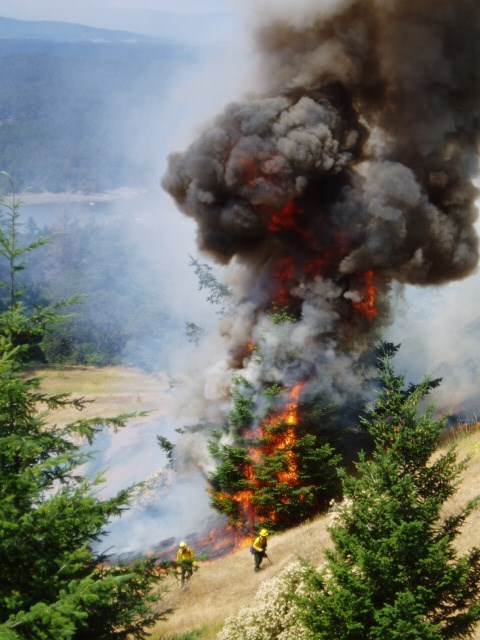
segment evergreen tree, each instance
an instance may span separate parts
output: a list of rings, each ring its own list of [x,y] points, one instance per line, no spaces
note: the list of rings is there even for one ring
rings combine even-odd
[[[25,270],[25,257],[30,253],[48,244],[50,238],[43,236],[38,236],[25,245],[20,242],[20,224],[19,220],[22,201],[17,198],[14,189],[13,182],[10,176],[4,172],[0,172],[1,176],[7,180],[12,191],[11,201],[0,194],[0,310],[2,314],[1,323],[4,330],[14,345],[25,343],[29,345],[28,354],[32,354],[34,346],[40,342],[45,327],[60,321],[59,308],[70,302],[68,300],[55,306],[30,305],[29,313],[27,314],[24,301],[28,296],[27,289],[19,284],[19,274]]]
[[[241,377],[234,382],[233,394],[234,407],[229,416],[230,427],[233,434],[233,442],[223,442],[220,433],[210,442],[210,450],[218,465],[211,477],[211,506],[228,517],[233,526],[252,528],[259,523],[273,530],[282,530],[295,525],[325,509],[331,499],[338,496],[339,485],[336,467],[340,464],[340,457],[319,432],[319,425],[325,426],[329,418],[329,408],[324,407],[308,414],[304,411],[295,416],[282,412],[280,400],[281,394],[279,387],[272,387],[265,394],[266,398],[265,413],[258,428],[251,432],[256,417],[250,395],[251,385]],[[312,426],[314,414],[316,425],[316,434]],[[309,432],[304,428],[309,425]]]
[[[231,303],[232,291],[230,287],[221,281],[214,275],[213,268],[209,265],[205,263],[201,263],[190,255],[190,266],[192,266],[199,283],[199,290],[206,289],[209,293],[206,300],[214,306],[218,315],[223,316],[231,312]]]
[[[355,475],[342,474],[345,501],[338,509],[331,531],[334,549],[328,552],[325,565],[321,572],[312,571],[302,603],[306,623],[317,638],[332,640],[426,640],[469,637],[480,615],[480,549],[476,548],[459,558],[453,544],[475,503],[471,502],[454,515],[442,518],[440,509],[453,494],[465,463],[458,461],[453,447],[444,453],[435,453],[446,422],[435,419],[431,407],[421,411],[422,401],[437,381],[424,380],[421,384],[405,387],[403,377],[394,374],[390,356],[381,359],[380,376],[383,386],[375,406],[362,421],[374,442],[372,457],[360,456]]]
[[[3,282],[10,303],[0,316],[0,638],[32,640],[100,640],[145,637],[147,628],[161,617],[151,609],[158,596],[152,590],[159,580],[154,557],[128,566],[108,566],[106,557],[92,549],[105,532],[109,521],[127,508],[131,489],[126,489],[109,499],[101,500],[97,494],[101,477],[91,480],[82,476],[78,468],[89,459],[82,449],[82,442],[92,442],[97,432],[109,425],[116,429],[122,427],[130,416],[125,415],[108,419],[78,420],[63,427],[52,424],[51,415],[56,409],[69,405],[81,411],[87,400],[71,398],[65,394],[51,395],[41,392],[39,379],[29,377],[25,367],[41,332],[48,322],[59,318],[54,309],[35,309],[29,314],[21,300],[22,293],[16,286],[15,273],[23,267],[22,257],[39,243],[22,247],[17,243],[16,220],[19,205],[14,198],[7,221],[0,231],[0,255],[8,261],[9,278]]]

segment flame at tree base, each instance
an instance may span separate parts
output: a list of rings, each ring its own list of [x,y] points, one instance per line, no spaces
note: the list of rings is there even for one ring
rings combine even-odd
[[[319,437],[299,430],[299,400],[304,384],[300,382],[290,390],[283,408],[277,411],[271,410],[255,430],[242,434],[246,447],[227,445],[221,446],[219,450],[222,460],[216,472],[215,481],[218,487],[210,490],[213,507],[228,517],[233,527],[251,534],[260,525],[274,530],[283,529],[317,513],[326,506],[338,487],[335,468],[340,458],[330,445],[320,442]]]

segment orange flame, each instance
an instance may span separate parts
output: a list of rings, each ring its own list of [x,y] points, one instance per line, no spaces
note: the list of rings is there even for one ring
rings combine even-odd
[[[259,178],[261,174],[259,168],[257,164],[254,159],[248,158],[244,158],[239,161],[239,165],[242,171],[242,181],[250,187],[254,186],[255,180]]]
[[[254,352],[255,348],[255,344],[253,341],[249,341],[247,344],[247,354],[250,355]]]
[[[251,537],[231,526],[226,526],[220,529],[214,527],[210,532],[198,540],[195,545],[195,551],[198,553],[205,553],[210,556],[216,557],[241,550],[247,548],[251,543]]]
[[[291,389],[289,396],[290,401],[279,416],[275,420],[279,425],[284,421],[289,428],[284,432],[277,433],[272,440],[270,448],[274,450],[281,451],[286,449],[287,469],[278,474],[278,481],[293,486],[299,483],[297,458],[291,449],[296,443],[297,439],[296,434],[296,428],[298,424],[298,402],[301,391],[303,387],[303,383],[299,383]]]
[[[296,428],[298,424],[298,401],[304,383],[298,383],[289,391],[289,401],[278,415],[269,416],[263,421],[255,432],[248,438],[252,440],[260,439],[263,443],[260,448],[252,444],[248,449],[248,453],[251,463],[246,465],[242,472],[250,488],[238,491],[234,495],[219,492],[215,494],[216,500],[220,501],[224,500],[236,504],[243,519],[253,529],[256,522],[264,522],[266,518],[257,515],[254,503],[254,490],[262,485],[256,475],[255,465],[260,463],[263,457],[273,455],[277,452],[285,451],[286,468],[277,473],[277,481],[281,484],[286,484],[297,487],[300,483],[297,458],[292,449],[295,445],[297,440]],[[277,512],[273,511],[267,515],[270,521],[276,522]]]
[[[273,275],[273,279],[278,289],[273,296],[273,303],[279,307],[289,307],[294,297],[291,292],[301,281],[311,282],[318,276],[329,276],[337,271],[339,263],[348,253],[348,244],[343,234],[337,233],[332,236],[330,246],[322,250],[320,255],[320,250],[314,237],[302,230],[298,222],[299,211],[295,207],[293,203],[289,203],[277,214],[271,217],[271,223],[276,222],[275,231],[281,227],[277,219],[277,215],[282,219],[281,229],[294,229],[303,239],[311,251],[310,257],[308,251],[301,253],[277,258]],[[285,211],[290,212],[286,216]]]
[[[375,280],[375,275],[373,271],[368,271],[363,274],[365,293],[365,298],[360,302],[352,302],[352,306],[370,320],[373,320],[378,314],[378,310],[376,307],[376,292],[374,280]]]
[[[268,230],[271,232],[278,232],[284,230],[288,230],[296,228],[297,221],[296,218],[298,211],[295,202],[291,201],[286,203],[282,209],[274,213],[271,217],[268,226]]]
[[[296,270],[295,259],[292,257],[288,257],[277,260],[275,278],[279,286],[278,292],[276,294],[273,301],[275,305],[281,308],[288,306],[290,299],[290,290],[295,282],[295,276]]]

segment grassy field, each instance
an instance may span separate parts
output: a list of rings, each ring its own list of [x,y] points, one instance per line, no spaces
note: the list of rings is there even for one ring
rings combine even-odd
[[[75,397],[83,397],[91,401],[79,415],[78,411],[69,407],[55,411],[54,417],[56,424],[65,424],[80,417],[87,418],[98,416],[108,417],[120,414],[141,411],[149,411],[153,415],[164,412],[165,396],[167,385],[166,377],[149,375],[139,370],[117,367],[94,368],[90,367],[67,367],[60,369],[46,369],[36,370],[30,373],[42,379],[41,389],[49,394],[68,393]]]
[[[326,515],[285,533],[272,536],[269,541],[269,555],[273,564],[267,564],[262,572],[254,574],[252,557],[247,548],[215,561],[203,563],[184,591],[180,590],[175,578],[168,578],[165,584],[167,592],[158,604],[162,609],[173,608],[173,613],[153,630],[152,640],[171,640],[189,636],[193,640],[213,640],[228,616],[236,614],[241,608],[254,605],[256,592],[261,582],[277,575],[291,562],[299,556],[319,565],[330,542],[328,532],[329,516]],[[94,400],[82,413],[83,416],[114,415],[124,412],[147,410],[162,414],[167,384],[166,378],[150,376],[139,371],[113,367],[101,369],[76,367],[62,370],[43,370],[36,373],[43,379],[42,388],[50,393],[67,392]],[[480,469],[480,428],[460,434],[455,440],[460,459],[470,458],[457,492],[451,501],[445,505],[444,516],[453,512],[480,493],[478,481]],[[464,552],[471,547],[479,544],[480,508],[476,508],[465,524],[457,544],[459,552]],[[56,423],[64,423],[78,418],[78,412],[66,410],[55,414]],[[480,628],[473,639],[480,640]]]

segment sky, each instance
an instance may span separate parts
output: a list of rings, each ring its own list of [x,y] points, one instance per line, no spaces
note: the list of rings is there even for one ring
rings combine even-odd
[[[74,22],[82,21],[92,26],[106,26],[110,20],[110,28],[117,28],[117,21],[121,19],[120,16],[134,16],[139,13],[148,12],[156,13],[163,12],[171,12],[179,14],[200,14],[230,12],[232,3],[228,0],[84,0],[80,3],[76,0],[31,0],[0,0],[0,16],[26,20],[56,20]]]
[[[77,23],[107,29],[132,31],[158,37],[171,37],[203,42],[222,34],[226,28],[231,28],[234,23],[235,6],[239,0],[81,0],[40,0],[0,0],[0,16],[23,20],[49,20]]]

